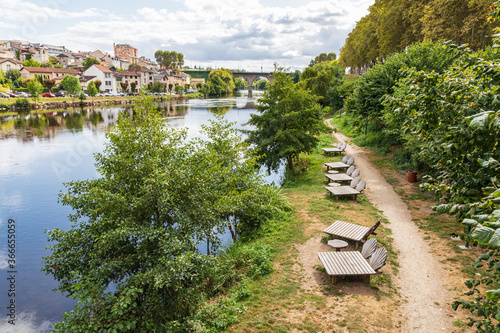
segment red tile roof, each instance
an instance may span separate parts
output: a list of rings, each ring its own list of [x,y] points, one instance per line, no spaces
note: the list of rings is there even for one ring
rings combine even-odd
[[[93,65],[95,66],[103,72],[106,73],[111,73],[113,72],[109,69],[101,65]]]

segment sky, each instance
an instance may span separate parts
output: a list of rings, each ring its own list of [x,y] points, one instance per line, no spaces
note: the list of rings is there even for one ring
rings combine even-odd
[[[58,0],[0,0],[0,40],[17,39],[53,45],[63,45],[71,51],[94,51],[98,49],[113,55],[113,43],[127,43],[138,49],[139,55],[153,60],[155,51],[160,50],[182,52],[187,66],[240,69],[251,71],[272,71],[275,63],[282,67],[301,70],[309,64],[310,60],[321,53],[339,52],[348,34],[359,20],[368,13],[368,8],[375,0],[319,0],[315,1],[281,0],[179,0],[109,1],[88,0],[84,1]]]

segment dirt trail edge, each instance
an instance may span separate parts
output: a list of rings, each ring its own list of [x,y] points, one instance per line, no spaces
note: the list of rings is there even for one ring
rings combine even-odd
[[[395,280],[397,287],[402,298],[401,313],[402,319],[401,332],[453,332],[457,329],[451,324],[454,313],[450,306],[453,296],[446,286],[447,275],[439,262],[431,253],[431,248],[423,238],[424,236],[412,220],[411,215],[406,205],[384,178],[366,157],[360,148],[350,142],[345,153],[355,157],[355,165],[360,169],[362,178],[367,181],[366,198],[378,208],[391,223],[386,226],[392,230],[395,248],[399,253],[398,261],[400,265],[398,274]],[[334,133],[335,137],[340,141],[345,141],[349,138],[339,133]]]

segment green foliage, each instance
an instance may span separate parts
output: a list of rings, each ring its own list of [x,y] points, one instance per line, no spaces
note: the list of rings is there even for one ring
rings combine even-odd
[[[85,71],[89,68],[94,65],[99,65],[100,63],[100,61],[95,58],[91,57],[87,57],[82,63],[83,71]]]
[[[318,98],[305,88],[305,82],[300,82],[295,85],[286,71],[276,65],[273,75],[275,80],[259,101],[257,105],[258,114],[252,114],[248,124],[255,126],[256,130],[246,132],[248,136],[248,143],[255,144],[254,151],[260,156],[260,161],[266,165],[268,169],[278,169],[283,159],[287,160],[289,169],[294,172],[294,160],[297,160],[301,153],[310,153],[316,147],[318,141],[317,135],[328,130],[323,121],[323,110],[317,102]]]
[[[353,111],[362,118],[369,118],[376,121],[381,121],[382,111],[384,107],[382,104],[382,98],[386,95],[392,95],[399,80],[407,76],[409,72],[404,69],[416,71],[435,72],[437,75],[444,72],[453,62],[457,55],[453,52],[451,52],[441,43],[423,42],[410,46],[403,52],[395,54],[388,58],[382,63],[377,64],[366,73],[359,81],[354,93],[355,109]]]
[[[56,81],[53,79],[44,79],[43,81],[43,85],[47,88],[50,93],[52,89],[56,84]]]
[[[321,54],[315,57],[315,59],[310,61],[309,67],[313,67],[315,65],[320,63],[321,62],[326,61],[330,62],[335,60],[337,59],[337,55],[334,53],[325,54],[327,53],[321,53]]]
[[[15,107],[22,108],[31,108],[31,105],[28,99],[26,98],[16,98],[15,104],[14,102]]]
[[[231,72],[225,69],[221,69],[217,70],[210,71],[208,82],[199,90],[206,96],[221,96],[229,94],[235,91],[236,86]]]
[[[340,66],[337,61],[322,61],[313,66],[307,67],[301,75],[300,79],[306,82],[306,87],[312,91],[316,95],[320,97],[319,102],[325,107],[328,103],[327,95],[331,89],[340,86],[342,80],[344,75],[344,68]]]
[[[37,101],[44,88],[42,84],[36,80],[29,80],[27,83],[27,89],[28,89],[31,96],[34,100],[35,101]]]
[[[79,80],[77,77],[70,75],[65,75],[61,81],[59,85],[60,89],[64,90],[70,94],[73,99],[78,96],[82,90]]]
[[[184,55],[175,51],[165,51],[159,50],[155,52],[155,58],[158,64],[162,67],[167,69],[172,68],[181,68],[184,64]]]
[[[32,59],[29,59],[25,61],[21,64],[25,67],[41,67],[40,63],[39,63],[36,61]]]
[[[247,88],[247,84],[248,85],[246,81],[239,77],[238,77],[234,79],[235,87],[235,91],[243,90]]]
[[[150,88],[150,91],[153,92],[160,93],[165,92],[166,88],[162,83],[157,81],[158,82],[154,82]]]
[[[95,155],[97,172],[102,176],[92,179],[67,183],[67,192],[60,195],[60,201],[75,211],[68,217],[73,224],[72,229],[65,231],[57,229],[48,231],[51,253],[44,258],[44,270],[59,282],[58,291],[79,300],[74,310],[65,314],[65,321],[55,325],[57,332],[119,331],[124,332],[180,332],[201,328],[211,331],[218,331],[235,322],[237,316],[243,309],[234,303],[236,298],[222,298],[216,303],[207,302],[209,297],[217,296],[227,288],[238,283],[245,276],[260,276],[272,270],[270,248],[262,245],[235,246],[217,256],[198,253],[198,244],[204,240],[216,252],[222,250],[219,234],[234,222],[226,216],[235,216],[251,226],[253,213],[239,214],[256,206],[265,206],[263,215],[273,219],[277,214],[275,207],[267,202],[279,200],[278,193],[264,198],[254,195],[255,191],[265,187],[255,165],[255,158],[244,153],[245,144],[238,138],[231,124],[219,118],[201,130],[208,140],[196,139],[188,142],[186,130],[169,127],[150,98],[141,96],[132,116],[124,111],[120,114],[117,124],[105,133],[108,140],[104,152]],[[238,297],[243,297],[245,293],[241,290]],[[116,288],[109,291],[112,282]]]
[[[87,94],[93,98],[97,95],[98,91],[98,90],[94,82],[95,81],[90,81],[87,86]]]
[[[401,81],[392,97],[387,97],[385,101],[384,119],[386,120],[386,132],[405,144],[407,150],[411,152],[418,168],[429,173],[425,187],[443,195],[453,202],[469,202],[477,200],[481,195],[481,188],[489,184],[491,177],[495,176],[494,172],[481,166],[477,160],[491,158],[500,159],[500,152],[495,143],[500,134],[498,110],[500,105],[497,94],[499,79],[497,53],[495,49],[490,50],[489,58],[494,60],[485,60],[482,55],[475,54],[465,48],[449,45],[446,49],[456,60],[455,65],[443,73],[433,72],[408,72],[406,80]]]
[[[340,57],[342,63],[345,67],[360,68],[371,67],[375,62],[383,59],[395,52],[400,52],[410,45],[426,40],[431,41],[450,40],[458,44],[467,44],[476,50],[491,44],[492,40],[488,36],[493,35],[493,29],[498,23],[488,19],[491,0],[426,0],[422,1],[402,0],[378,0],[370,7],[368,15],[359,20],[341,50]]]
[[[99,93],[100,91],[100,87],[102,84],[103,83],[99,80],[95,80],[94,82],[95,86],[98,91]]]
[[[460,306],[472,313],[474,317],[469,317],[469,326],[475,326],[477,332],[500,332],[500,308],[499,304],[500,296],[500,246],[500,191],[495,187],[485,188],[485,197],[474,203],[462,205],[443,204],[432,208],[440,213],[452,214],[462,221],[463,227],[472,227],[471,232],[464,236],[467,241],[487,247],[487,252],[479,256],[474,265],[475,273],[474,277],[467,280],[464,285],[470,290],[464,294],[467,298],[453,302],[452,306],[456,311]],[[483,161],[484,168],[492,168],[500,172],[500,163],[494,160]]]

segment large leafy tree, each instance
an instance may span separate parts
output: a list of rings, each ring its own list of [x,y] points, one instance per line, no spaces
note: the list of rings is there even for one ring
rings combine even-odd
[[[30,93],[31,97],[35,100],[33,101],[37,101],[40,95],[43,91],[44,87],[43,86],[38,80],[32,79],[27,82],[27,88]]]
[[[125,112],[121,113],[116,125],[106,135],[109,140],[104,152],[96,155],[96,167],[102,177],[67,183],[68,192],[60,195],[61,202],[72,207],[75,212],[69,217],[74,226],[69,231],[49,230],[50,253],[44,260],[44,270],[59,281],[58,290],[81,301],[72,312],[65,314],[65,321],[56,325],[56,332],[92,332],[112,330],[123,332],[169,332],[184,331],[188,320],[219,284],[213,283],[218,257],[199,253],[198,246],[202,240],[213,250],[220,250],[221,242],[218,232],[231,225],[236,233],[242,233],[241,225],[249,230],[275,211],[272,207],[279,196],[267,193],[255,165],[255,158],[244,154],[245,145],[236,136],[232,125],[220,119],[202,129],[209,141],[198,139],[188,142],[186,129],[172,128],[164,121],[152,100],[141,96],[132,116]],[[229,214],[237,219],[228,219]]]
[[[202,87],[201,91],[204,95],[209,96],[220,96],[228,94],[233,92],[236,88],[232,74],[229,70],[225,69],[221,69],[217,70],[212,70],[209,75],[209,79],[207,83]]]
[[[306,82],[306,87],[312,91],[316,95],[320,97],[319,102],[323,105],[328,105],[327,94],[329,89],[340,84],[344,76],[344,68],[340,66],[337,61],[319,61],[316,65],[306,68],[301,75],[300,79]]]
[[[169,69],[170,68],[181,68],[184,64],[184,55],[175,51],[165,51],[159,50],[155,52],[155,58],[157,62],[161,67]]]
[[[100,64],[99,60],[98,60],[95,58],[91,57],[87,57],[82,64],[84,72],[85,71],[93,65],[95,64],[98,65]]]
[[[82,90],[79,80],[77,77],[70,75],[65,75],[61,81],[60,83],[60,87],[64,90],[68,92],[71,96],[73,100]]]
[[[94,97],[97,95],[98,91],[98,90],[94,82],[95,81],[90,81],[88,85],[87,86],[87,94],[92,97],[92,102],[94,102]]]
[[[50,93],[52,89],[56,84],[56,81],[53,79],[44,79],[43,81],[43,85],[47,88]]]
[[[248,142],[255,145],[254,150],[261,156],[260,161],[264,163],[268,169],[278,169],[284,158],[287,162],[289,169],[294,172],[294,163],[301,153],[310,153],[316,146],[319,140],[316,136],[327,129],[322,119],[323,111],[318,103],[318,97],[305,88],[305,82],[294,84],[289,74],[282,68],[276,66],[273,75],[275,80],[264,94],[257,105],[258,114],[252,114],[248,124],[255,126],[256,130],[248,131]]]

